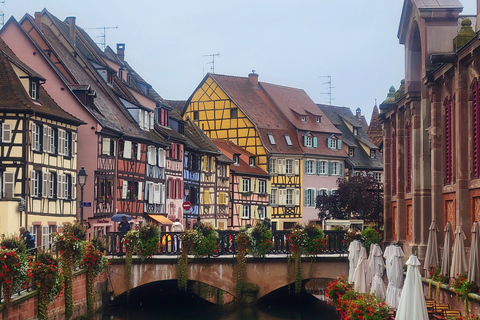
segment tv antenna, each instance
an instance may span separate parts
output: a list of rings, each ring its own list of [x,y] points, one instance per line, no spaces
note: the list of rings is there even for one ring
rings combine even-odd
[[[2,10],[0,10],[0,27],[1,29],[4,25],[4,11]],[[0,4],[5,4],[5,0],[0,0]]]
[[[208,64],[212,64],[211,68],[213,75],[215,72],[214,66],[215,62],[215,56],[219,56],[221,54],[217,53],[213,53],[215,54],[211,54],[203,55],[203,57],[207,57],[206,56],[212,57],[212,61],[210,62],[208,62]]]
[[[101,42],[95,44],[101,45],[103,46],[103,50],[105,50],[106,46],[106,30],[109,29],[118,29],[118,26],[114,27],[109,27],[103,26],[105,27],[98,27],[90,28],[86,28],[86,30],[103,30],[103,31],[102,35],[95,37],[97,38],[101,38]]]
[[[329,75],[325,75],[327,76],[320,76],[320,78],[328,78],[328,81],[323,83],[328,85],[328,92],[323,92],[320,94],[325,94],[329,96],[329,104],[331,107],[332,103],[332,88],[335,88],[333,87],[332,87],[331,76]]]

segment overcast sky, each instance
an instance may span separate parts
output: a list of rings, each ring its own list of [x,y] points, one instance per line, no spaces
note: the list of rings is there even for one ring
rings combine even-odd
[[[167,0],[114,0],[1,0],[0,8],[5,14],[5,23],[11,15],[20,20],[25,13],[32,14],[45,8],[62,21],[69,16],[75,16],[78,25],[86,30],[96,42],[102,42],[103,29],[87,29],[91,28],[118,27],[106,30],[106,44],[116,51],[116,43],[126,43],[125,59],[164,99],[187,100],[206,73],[212,71],[212,55],[219,53],[215,58],[215,73],[237,76],[246,76],[254,69],[259,75],[259,81],[303,89],[317,103],[329,104],[330,100],[328,80],[331,75],[331,105],[350,107],[353,111],[359,106],[369,122],[375,101],[379,104],[385,99],[391,85],[397,89],[404,76],[404,48],[396,37],[404,0]],[[465,8],[462,14],[475,14],[475,0],[461,0]]]

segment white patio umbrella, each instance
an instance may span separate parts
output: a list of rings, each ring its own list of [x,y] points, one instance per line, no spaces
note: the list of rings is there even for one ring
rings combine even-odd
[[[437,234],[438,228],[435,223],[435,221],[432,221],[430,226],[429,229],[429,233],[425,258],[424,268],[426,272],[427,273],[428,273],[430,266],[438,266],[439,262],[438,255],[437,238]]]
[[[451,268],[450,273],[450,277],[453,278],[458,274],[466,273],[468,269],[466,261],[465,249],[464,245],[464,241],[466,237],[461,227],[462,226],[457,226],[455,232],[455,242],[453,252]]]
[[[443,250],[441,269],[441,274],[446,277],[450,277],[451,257],[451,237],[452,229],[451,224],[448,220],[447,222],[444,230],[445,234]]]
[[[386,260],[386,268],[387,272],[388,284],[386,292],[385,302],[393,308],[397,308],[400,297],[402,291],[403,283],[403,259],[404,255],[403,251],[399,246],[395,245],[391,245],[385,250],[384,257]]]
[[[480,257],[479,234],[479,227],[477,222],[475,221],[473,224],[472,230],[470,255],[468,273],[468,281],[474,283],[478,286],[480,283],[480,263],[479,259]]]
[[[370,288],[367,288],[366,278],[367,268],[368,270],[367,263],[367,259],[366,248],[362,246],[360,250],[360,252],[358,262],[354,272],[353,278],[354,288],[357,292],[362,293],[368,292]]]
[[[366,281],[367,289],[368,290],[370,290],[372,282],[374,275],[374,271],[370,266],[374,257],[372,253],[375,245],[373,242],[370,246],[367,263]]]
[[[379,245],[376,243],[370,253],[371,260],[369,266],[372,271],[374,275],[372,281],[371,289],[370,292],[380,299],[385,301],[386,294],[385,285],[383,279],[383,274],[385,267],[385,265],[383,257],[383,253]]]
[[[407,269],[406,278],[399,302],[395,318],[397,320],[427,320],[429,319],[424,296],[422,281],[419,268],[421,264],[417,257],[415,255],[411,255],[407,262]]]
[[[349,249],[349,253],[348,257],[349,261],[349,270],[348,281],[351,285],[353,282],[353,275],[356,267],[358,263],[359,256],[362,245],[360,241],[358,240],[353,240],[350,244]]]

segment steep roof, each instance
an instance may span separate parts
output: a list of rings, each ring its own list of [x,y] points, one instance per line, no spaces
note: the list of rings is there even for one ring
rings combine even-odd
[[[377,151],[378,147],[372,143],[363,128],[362,124],[362,120],[355,116],[352,112],[350,108],[318,104],[318,106],[338,129],[342,132],[342,142],[350,147],[355,148],[354,156],[348,158],[348,162],[357,170],[383,170],[383,159],[379,152],[376,152],[376,157],[372,158],[363,148],[362,144],[371,149]],[[350,125],[357,129],[358,133],[355,136],[348,126]]]
[[[376,145],[378,147],[380,146],[383,140],[383,134],[381,125],[379,119],[379,110],[377,105],[375,105],[372,114],[369,127],[367,133],[368,137],[371,139],[372,143]]]
[[[83,122],[64,110],[52,99],[40,84],[38,90],[39,96],[38,101],[33,101],[29,94],[25,89],[13,68],[12,64],[34,79],[43,80],[45,79],[18,59],[11,49],[7,45],[0,37],[0,109],[12,111],[35,112],[51,118],[61,119],[66,122],[76,124],[82,124]]]
[[[168,105],[175,109],[181,114],[182,114],[184,109],[185,109],[186,103],[188,101],[184,100],[164,100]]]
[[[187,120],[185,123],[184,132],[187,141],[187,145],[199,151],[208,153],[212,153],[220,155],[221,153],[212,140],[191,120]]]
[[[255,126],[265,148],[269,153],[298,154],[302,152],[295,135],[293,128],[279,112],[264,90],[260,87],[256,87],[245,77],[230,76],[215,74],[208,74],[204,79],[200,85],[210,76],[241,110]],[[292,146],[288,146],[285,141],[285,134],[290,135],[292,142]],[[268,134],[273,135],[276,142],[275,146],[269,142]]]
[[[250,166],[249,163],[243,160],[244,158],[248,158],[255,155],[240,147],[232,142],[226,140],[216,139],[212,139],[213,142],[222,153],[229,159],[233,161],[233,155],[236,154],[240,155],[239,159],[238,164],[231,163],[230,170],[240,174],[249,175],[269,177],[269,174],[264,170],[257,166]]]

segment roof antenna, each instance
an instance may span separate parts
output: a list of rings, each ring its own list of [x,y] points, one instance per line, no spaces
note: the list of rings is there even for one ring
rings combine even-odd
[[[4,11],[2,10],[0,10],[0,27],[1,29],[4,25]],[[0,0],[0,4],[5,4],[5,0]]]
[[[215,74],[214,63],[215,65],[215,56],[219,56],[221,54],[217,53],[213,53],[215,54],[211,54],[203,55],[203,57],[209,56],[212,57],[212,61],[210,62],[208,62],[208,64],[212,64],[212,65],[211,69],[213,74]]]
[[[114,27],[109,27],[103,26],[105,27],[89,28],[84,29],[87,30],[94,30],[92,29],[99,30],[99,29],[104,31],[103,32],[102,35],[95,37],[97,38],[101,38],[101,41],[98,43],[95,44],[102,45],[104,51],[106,47],[106,29],[116,29],[120,28],[118,26]]]
[[[332,88],[335,88],[333,87],[332,87],[331,76],[329,75],[325,75],[327,76],[320,76],[320,78],[328,78],[328,81],[323,83],[323,84],[327,84],[328,86],[329,91],[327,92],[323,92],[320,94],[325,94],[329,96],[329,103],[330,107],[332,104]]]

